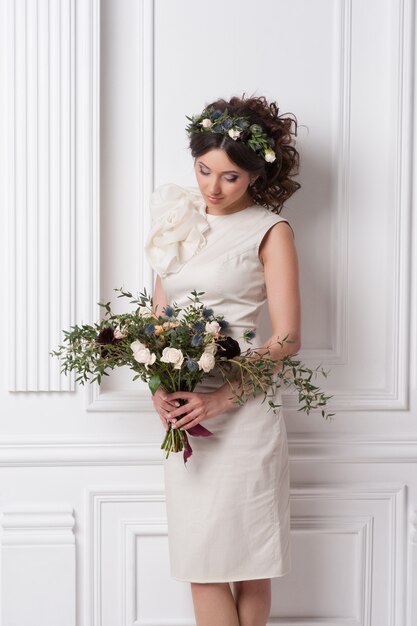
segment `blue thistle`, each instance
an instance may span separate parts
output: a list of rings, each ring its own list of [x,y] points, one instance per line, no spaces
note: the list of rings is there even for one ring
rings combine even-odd
[[[206,318],[206,319],[212,316],[213,314],[213,309],[209,308],[204,308],[202,312],[204,318]]]
[[[202,345],[203,341],[203,339],[201,335],[196,334],[195,336],[194,334],[191,340],[191,345],[194,347],[198,347]]]
[[[192,372],[197,371],[199,367],[197,362],[194,360],[187,360],[186,366],[188,370]]]
[[[246,120],[242,119],[240,120],[236,120],[234,124],[235,126],[236,127],[240,129],[247,129],[249,126],[249,122]]]
[[[223,330],[227,329],[230,325],[228,321],[224,320],[220,320],[219,322],[220,326],[220,329]]]
[[[193,326],[193,330],[197,333],[201,333],[204,331],[205,327],[203,323],[201,322],[195,322]]]
[[[217,109],[218,110],[214,110],[210,113],[210,117],[212,121],[216,120],[222,116],[223,112]]]
[[[154,324],[148,324],[144,326],[144,331],[147,335],[151,335],[154,334],[155,330],[155,328]]]
[[[233,120],[229,117],[228,117],[223,120],[222,125],[223,129],[228,130],[233,127]]]
[[[173,317],[174,313],[174,308],[169,305],[167,305],[164,310],[165,316],[169,318]]]

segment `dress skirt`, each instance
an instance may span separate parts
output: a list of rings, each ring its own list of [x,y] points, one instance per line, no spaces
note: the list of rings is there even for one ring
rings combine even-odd
[[[171,575],[174,579],[191,582],[226,582],[277,577],[286,574],[290,568],[290,537],[289,466],[286,430],[281,407],[274,414],[266,401],[262,403],[263,396],[251,397],[242,407],[237,405],[222,414],[201,423],[214,434],[209,437],[189,437],[193,453],[184,466],[183,453],[171,453],[164,463],[168,535]],[[211,391],[220,381],[208,379],[197,387],[195,391]],[[281,404],[280,388],[275,403]]]

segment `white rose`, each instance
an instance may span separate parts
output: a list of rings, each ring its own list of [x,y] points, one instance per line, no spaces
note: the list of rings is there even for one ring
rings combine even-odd
[[[211,128],[211,127],[213,124],[211,120],[207,118],[204,118],[201,123],[204,128]]]
[[[205,352],[215,355],[217,352],[218,348],[217,344],[213,342],[213,343],[208,344],[205,348]]]
[[[217,321],[213,321],[211,322],[207,322],[205,325],[205,330],[206,332],[211,334],[215,334],[219,333],[220,329],[221,328],[219,323]]]
[[[156,358],[156,354],[150,352],[149,348],[145,348],[134,352],[134,358],[138,363],[143,364],[145,365],[146,369],[155,362]]]
[[[160,361],[166,363],[170,363],[174,365],[174,369],[181,369],[182,364],[184,360],[184,357],[182,351],[178,349],[168,347],[163,349],[162,355]]]
[[[140,350],[142,350],[146,348],[146,346],[137,340],[133,342],[130,345],[131,348],[134,353]]]
[[[122,327],[119,326],[121,325],[117,325],[115,329],[114,334],[115,339],[122,339],[127,337],[128,336],[127,331],[127,325],[125,325]]]
[[[211,371],[214,367],[215,365],[215,359],[214,355],[210,352],[205,351],[201,356],[198,362],[199,367],[200,371],[201,369],[205,372],[207,373]]]
[[[267,150],[264,156],[266,161],[269,162],[273,162],[276,160],[276,156],[274,151],[270,150]]]
[[[228,135],[233,139],[235,140],[240,136],[241,132],[241,131],[231,128],[228,132]]]

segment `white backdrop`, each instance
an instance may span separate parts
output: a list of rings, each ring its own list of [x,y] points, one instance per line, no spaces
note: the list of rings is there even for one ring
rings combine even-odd
[[[76,388],[73,380],[64,378],[49,354],[71,323],[92,322],[99,312],[96,302],[115,299],[113,288],[123,286],[133,292],[153,284],[143,253],[143,242],[149,227],[148,200],[153,187],[164,182],[194,185],[192,161],[187,149],[186,118],[215,98],[254,93],[278,101],[282,113],[295,112],[299,123],[297,145],[301,154],[300,189],[282,211],[294,228],[300,264],[302,305],[302,358],[310,366],[321,364],[332,373],[318,383],[334,396],[332,407],[337,414],[332,423],[298,412],[294,396],[284,395],[291,458],[293,571],[285,578],[273,580],[271,625],[414,626],[417,622],[417,472],[416,225],[413,219],[415,40],[415,3],[411,0],[213,0],[209,4],[187,0],[0,0],[0,154],[2,329],[0,447],[1,572],[0,610],[2,626],[89,626],[194,624],[189,585],[170,579],[161,450],[162,426],[153,413],[147,390],[122,371],[99,387]]]

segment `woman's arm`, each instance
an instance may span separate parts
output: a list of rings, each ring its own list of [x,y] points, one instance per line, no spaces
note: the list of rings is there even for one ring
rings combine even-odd
[[[272,335],[261,347],[259,351],[262,352],[262,348],[269,348],[271,359],[280,360],[285,356],[298,352],[301,346],[301,312],[299,282],[299,270],[297,254],[292,230],[288,223],[282,221],[271,228],[267,233],[260,247],[260,258],[264,266],[265,280],[267,296],[268,309],[272,327]],[[282,341],[287,335],[294,343],[284,343],[283,347],[277,344],[277,340]]]
[[[161,279],[158,274],[155,281],[155,284],[153,298],[153,308],[158,315],[162,315],[163,309],[168,305],[168,301],[162,287]]]

